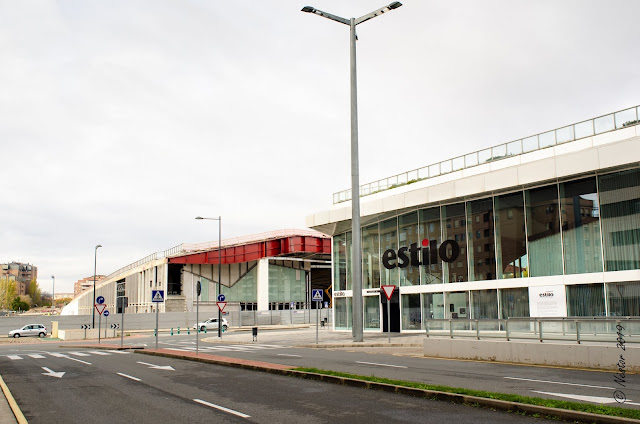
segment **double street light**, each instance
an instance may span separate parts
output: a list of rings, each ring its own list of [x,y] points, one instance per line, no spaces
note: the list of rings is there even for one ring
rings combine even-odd
[[[93,288],[93,297],[91,305],[92,305],[92,328],[95,328],[95,308],[94,304],[96,299],[96,277],[97,255],[97,249],[103,246],[101,245],[97,245],[95,246],[94,257],[94,267]]]
[[[352,335],[355,342],[363,342],[363,309],[362,286],[362,265],[360,216],[359,174],[358,151],[357,99],[356,47],[356,25],[374,18],[392,10],[399,8],[402,4],[396,1],[375,11],[357,18],[347,19],[321,11],[310,6],[303,7],[302,11],[318,15],[323,17],[350,26],[350,80],[351,102],[351,165],[352,233],[352,282],[353,296],[352,300],[353,312]]]
[[[219,223],[219,232],[218,253],[218,294],[221,294],[221,233],[221,216],[214,218],[210,218],[198,216],[194,219],[199,220],[217,220]],[[222,312],[218,306],[218,337],[221,338],[222,336]]]

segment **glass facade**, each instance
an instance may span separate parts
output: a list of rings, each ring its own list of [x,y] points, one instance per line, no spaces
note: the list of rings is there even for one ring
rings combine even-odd
[[[404,253],[406,260],[398,260],[398,266],[399,270],[400,286],[420,285],[420,266],[414,263],[420,259],[416,256],[416,261],[411,260],[412,253],[408,250],[415,244],[415,249],[418,249],[421,244],[421,239],[419,239],[418,214],[417,211],[409,214],[400,216],[398,221],[399,227],[399,241],[400,249],[398,252],[399,257]]]
[[[467,227],[468,231],[467,240],[470,272],[469,273],[470,281],[479,281],[495,279],[496,271],[495,249],[494,242],[494,228],[493,199],[489,198],[470,202],[467,202]]]
[[[520,278],[528,276],[528,260],[526,244],[525,214],[524,207],[524,199],[522,191],[515,193],[495,197],[496,209],[496,220],[498,271],[498,278],[502,279],[511,278]]]
[[[596,317],[605,315],[604,284],[582,284],[580,285],[570,285],[566,287],[567,303],[567,316],[577,316]]]
[[[383,252],[389,249],[396,251],[398,250],[397,231],[397,218],[393,218],[380,223],[380,251]],[[398,268],[388,269],[382,267],[381,279],[382,285],[398,285]]]
[[[603,271],[600,237],[600,229],[598,199],[595,177],[560,184],[561,212],[565,270],[566,274],[586,273]]]
[[[533,277],[559,275],[563,274],[562,248],[558,193],[557,185],[553,185],[525,191],[527,218],[527,229],[528,251],[530,262],[530,271],[529,275]]]
[[[451,204],[425,205],[363,227],[363,289],[378,288],[382,283],[400,286],[400,321],[402,330],[423,330],[431,319],[504,319],[530,316],[529,286],[534,280],[529,277],[549,277],[566,275],[640,270],[640,168],[545,184],[544,185]],[[623,281],[602,283],[601,277],[588,276],[584,284],[566,284],[556,279],[549,279],[548,285],[565,285],[567,316],[586,317],[615,316],[640,316],[640,277],[625,273]],[[334,290],[350,290],[350,233],[334,235]],[[381,309],[377,296],[364,296],[365,329],[379,330]],[[336,299],[337,328],[350,328],[350,298]],[[395,252],[392,270],[382,266],[382,253],[390,249]],[[500,280],[500,287],[487,288],[487,282]],[[442,285],[436,293],[425,293],[437,284]],[[482,281],[484,289],[474,289],[474,284]],[[411,286],[411,293],[402,292]]]
[[[444,270],[445,277],[444,281],[451,283],[468,281],[466,229],[466,222],[465,203],[450,205],[442,207],[442,217],[445,240],[454,240],[458,243],[460,250],[459,256],[453,261],[449,263],[445,263]]]
[[[604,244],[605,271],[614,271],[640,269],[640,170],[638,169],[611,174],[599,176],[600,214],[602,225]]]
[[[443,283],[443,265],[439,255],[430,253],[432,248],[436,253],[438,247],[442,242],[440,218],[440,207],[426,209],[420,210],[419,221],[419,226],[421,243],[421,247],[429,247],[429,253],[421,256],[422,265],[420,268],[422,284],[439,284]]]
[[[362,242],[363,262],[362,266],[363,282],[362,287],[366,289],[377,288],[380,286],[380,255],[379,236],[378,223],[367,227],[362,228]]]
[[[270,264],[268,269],[269,271],[269,302],[304,302],[306,294],[305,281],[305,270],[288,268]]]

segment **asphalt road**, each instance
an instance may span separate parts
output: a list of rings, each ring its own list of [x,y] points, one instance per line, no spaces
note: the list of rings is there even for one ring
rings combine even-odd
[[[360,423],[384,422],[439,423],[445,420],[472,423],[555,422],[462,405],[416,398],[408,396],[349,387],[215,365],[129,353],[84,349],[67,349],[52,345],[0,345],[0,372],[28,421],[32,423],[89,423],[94,422],[129,423],[133,422],[194,423],[226,422],[305,423],[343,422]],[[283,348],[281,353],[297,350]]]
[[[624,388],[616,383],[612,372],[533,366],[503,364],[484,362],[426,358],[420,354],[422,348],[344,348],[322,349],[295,347],[287,344],[285,331],[280,341],[260,343],[229,341],[221,343],[199,342],[199,350],[204,353],[303,367],[308,367],[345,372],[361,375],[422,382],[431,384],[562,400],[626,407],[636,409],[640,408],[640,380],[636,374],[627,374]],[[194,336],[161,337],[158,347],[195,352]],[[626,403],[615,402],[614,394],[619,389],[626,397]],[[150,348],[155,348],[155,338],[144,339]]]

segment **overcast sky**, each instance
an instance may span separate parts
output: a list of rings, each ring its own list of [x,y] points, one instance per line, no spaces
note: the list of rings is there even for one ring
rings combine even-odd
[[[279,229],[304,228],[306,216],[330,208],[333,193],[350,187],[349,27],[300,11],[305,4],[345,17],[358,17],[386,4],[378,0],[231,0],[62,0],[54,1],[0,0],[0,182],[0,262],[21,261],[38,266],[40,287],[50,292],[52,274],[56,275],[56,292],[71,292],[75,280],[93,275],[94,245],[104,245],[98,252],[98,274],[108,274],[149,254],[180,244],[218,240],[217,222],[193,220],[195,216],[223,216],[222,239]],[[469,0],[447,1],[405,0],[402,8],[358,26],[358,75],[361,184],[459,155],[640,104],[640,2],[636,0]]]

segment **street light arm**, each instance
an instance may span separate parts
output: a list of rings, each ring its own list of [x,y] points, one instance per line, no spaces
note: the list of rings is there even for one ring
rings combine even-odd
[[[399,7],[403,5],[399,2],[394,2],[389,5],[381,8],[375,11],[356,19],[355,20],[355,26],[361,23],[383,14]]]
[[[301,11],[308,13],[312,13],[326,18],[346,25],[350,25],[350,20],[341,17],[325,12],[321,11],[310,6],[305,6]]]

